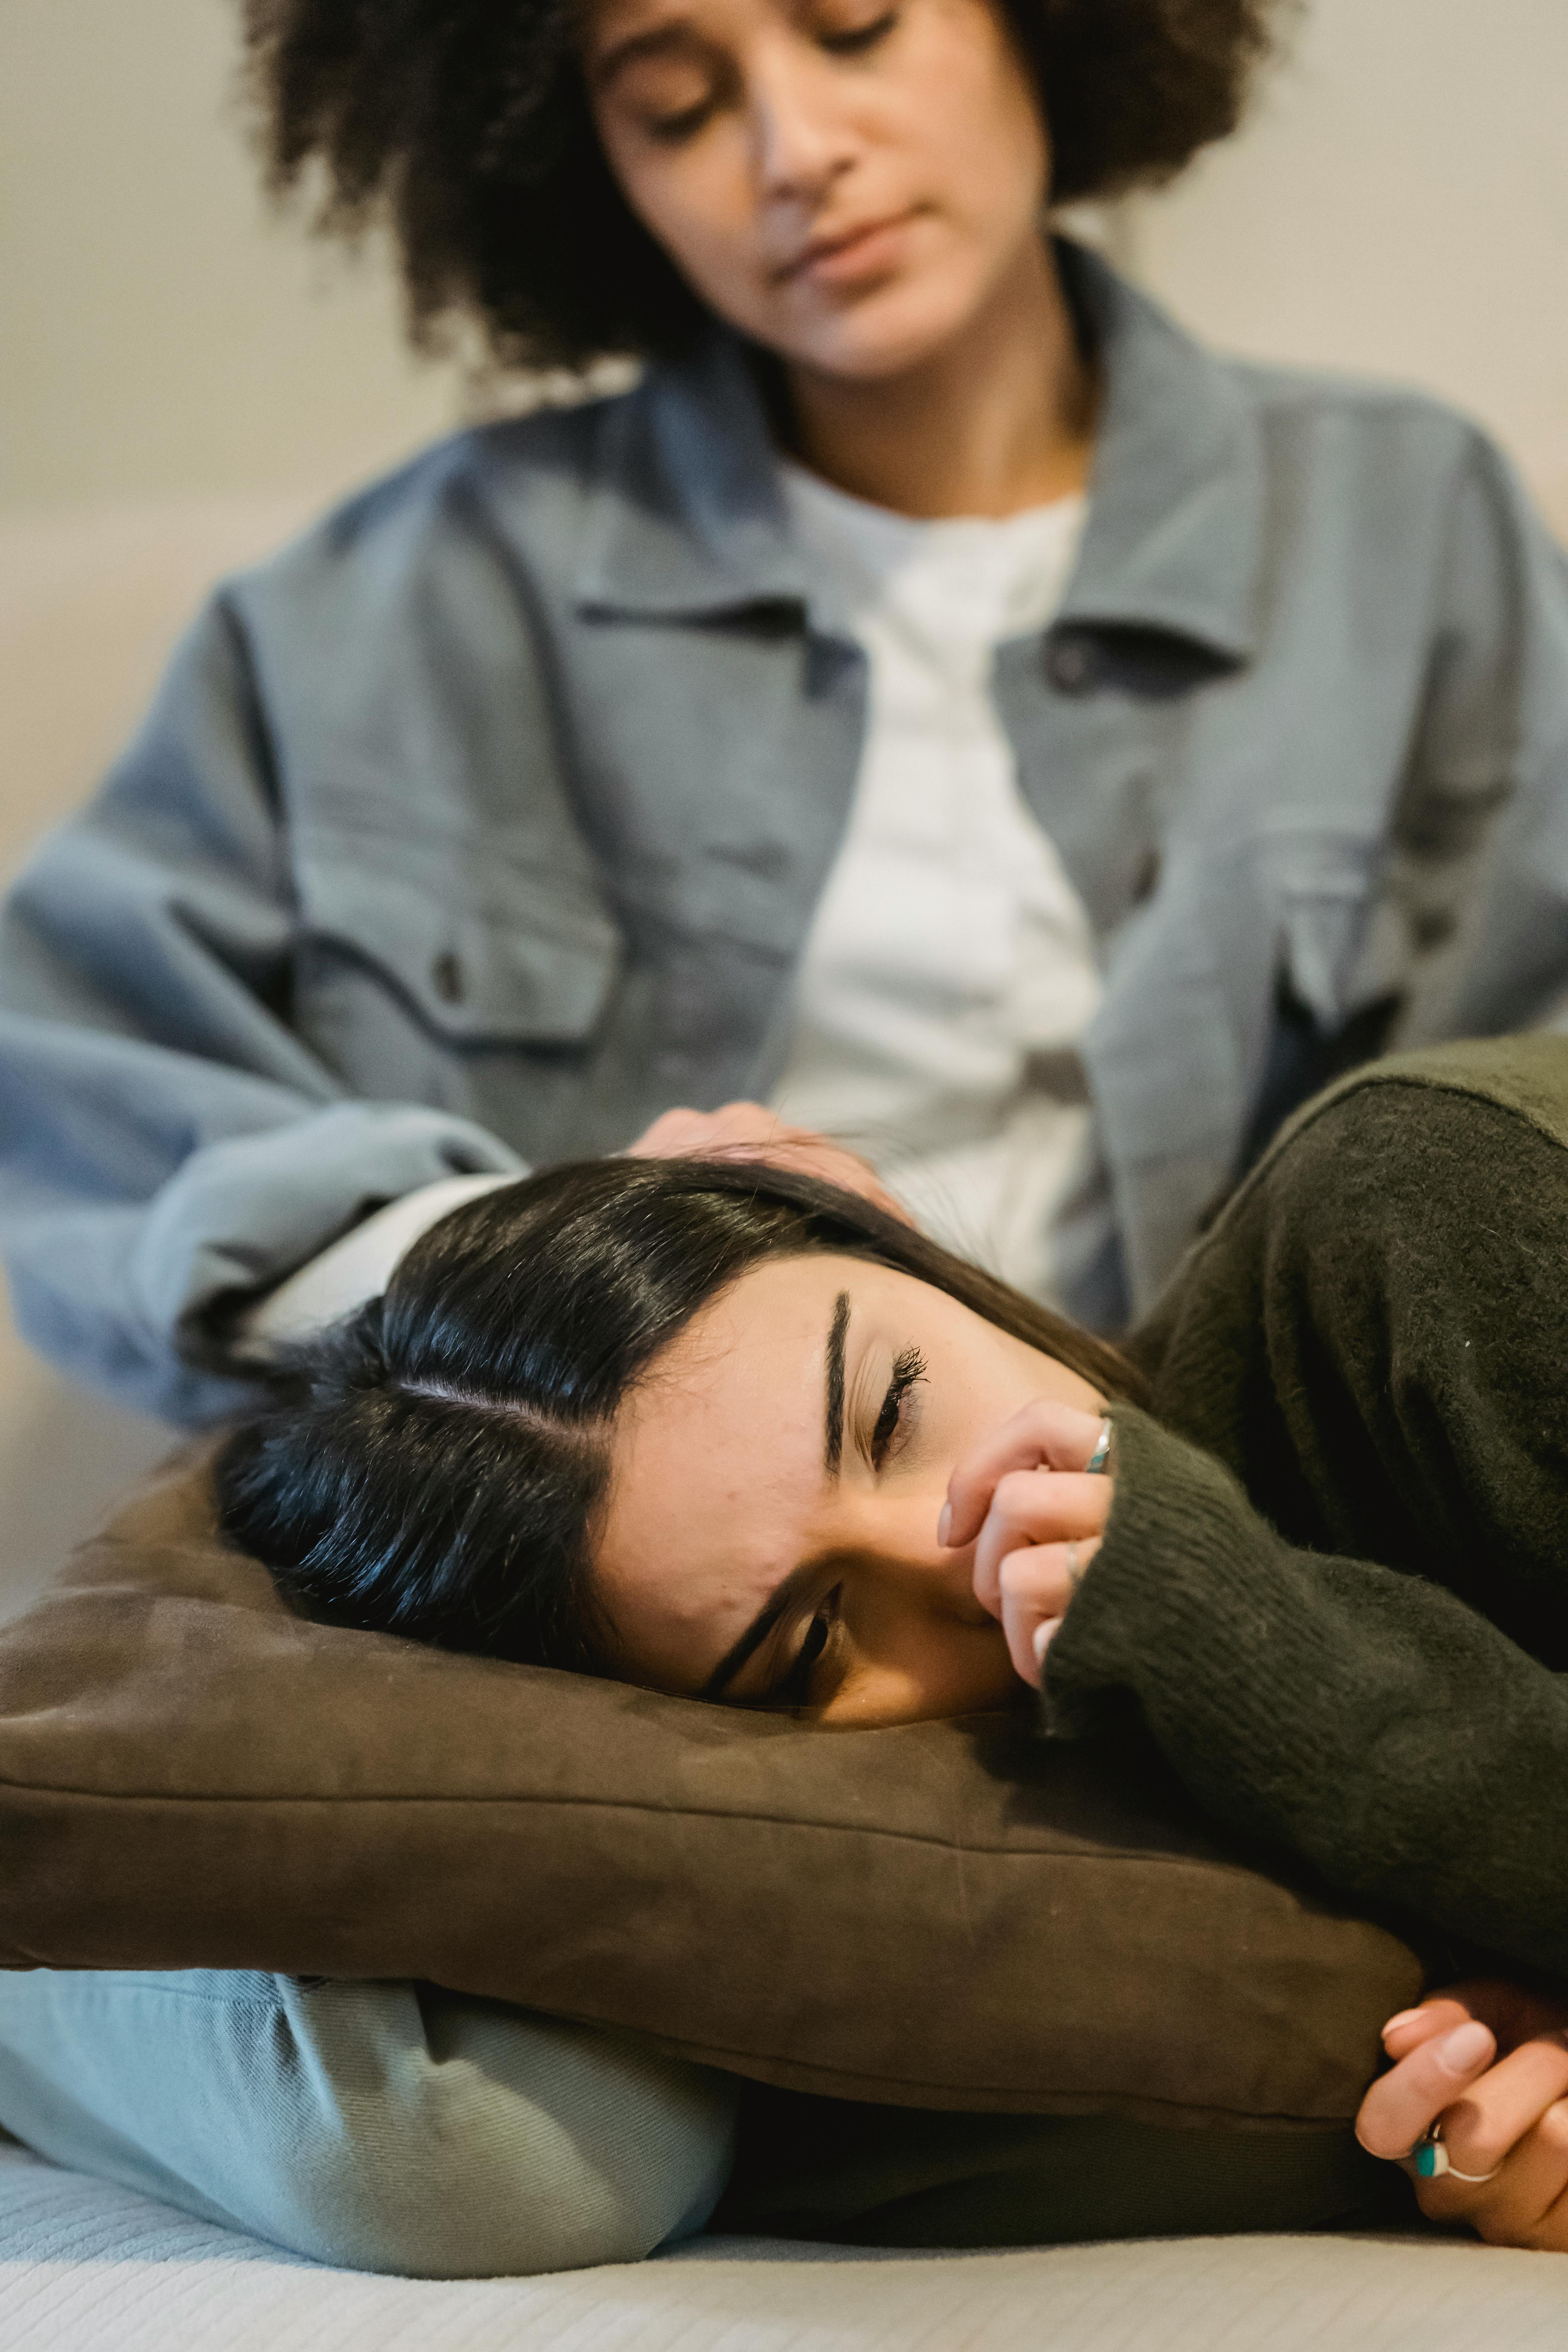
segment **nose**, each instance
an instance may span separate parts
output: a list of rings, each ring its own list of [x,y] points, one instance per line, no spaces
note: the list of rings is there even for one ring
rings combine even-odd
[[[856,1571],[846,1580],[844,1612],[853,1662],[825,1713],[828,1719],[866,1724],[892,1723],[960,1714],[1006,1705],[1019,1689],[1000,1627],[973,1596],[973,1547],[949,1551],[934,1540],[939,1496],[915,1526],[907,1518],[898,1530],[883,1526],[880,1538],[861,1549]]]
[[[764,197],[790,199],[816,206],[851,159],[849,132],[840,115],[833,79],[825,60],[798,40],[784,40],[769,47],[753,64],[750,90],[754,163],[760,190]]]
[[[926,1497],[879,1528],[864,1560],[868,1580],[878,1590],[882,1605],[900,1613],[966,1624],[994,1622],[975,1596],[973,1580],[975,1543],[953,1549],[938,1543],[935,1529],[941,1497],[931,1504]]]

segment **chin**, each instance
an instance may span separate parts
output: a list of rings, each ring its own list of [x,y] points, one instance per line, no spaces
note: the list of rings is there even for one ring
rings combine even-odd
[[[932,363],[963,337],[979,307],[976,300],[961,299],[952,289],[895,283],[831,314],[805,323],[794,320],[777,335],[764,338],[785,362],[847,382],[868,383],[895,380]]]

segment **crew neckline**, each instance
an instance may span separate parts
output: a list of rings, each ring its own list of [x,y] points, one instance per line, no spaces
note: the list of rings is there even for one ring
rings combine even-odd
[[[1012,534],[1026,536],[1048,523],[1064,527],[1077,520],[1087,505],[1087,492],[1079,490],[998,517],[974,516],[913,517],[858,496],[822,478],[791,457],[779,458],[780,472],[789,499],[868,535],[880,534],[889,542],[942,535],[974,539]]]

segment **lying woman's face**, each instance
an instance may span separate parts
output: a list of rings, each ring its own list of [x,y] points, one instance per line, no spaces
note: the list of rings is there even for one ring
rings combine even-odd
[[[754,1706],[797,1707],[826,1722],[868,1725],[950,1716],[1004,1704],[1020,1693],[1001,1631],[972,1592],[973,1547],[948,1551],[937,1538],[949,1477],[961,1454],[1034,1398],[1094,1410],[1102,1402],[1085,1380],[917,1278],[847,1256],[816,1255],[769,1263],[743,1276],[693,1319],[621,1410],[613,1442],[613,1476],[594,1572],[627,1678],[658,1689]]]
[[[1037,246],[1048,155],[1037,93],[1000,10],[986,0],[595,0],[588,18],[583,64],[605,154],[630,205],[701,298],[724,319],[787,360],[837,376],[873,380],[924,362],[961,335],[987,302],[1005,299],[1027,249]]]

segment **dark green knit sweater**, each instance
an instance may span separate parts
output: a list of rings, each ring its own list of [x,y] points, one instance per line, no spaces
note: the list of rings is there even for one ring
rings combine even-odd
[[[1043,1708],[1048,1731],[1068,1736],[1108,1726],[1130,1694],[1163,1750],[1203,1806],[1240,1832],[1304,1857],[1331,1885],[1375,1904],[1398,1906],[1489,1951],[1568,1978],[1568,1039],[1541,1037],[1404,1057],[1362,1072],[1301,1113],[1240,1191],[1131,1346],[1152,1382],[1152,1414],[1118,1409],[1114,1505],[1106,1538],[1049,1653]]]

